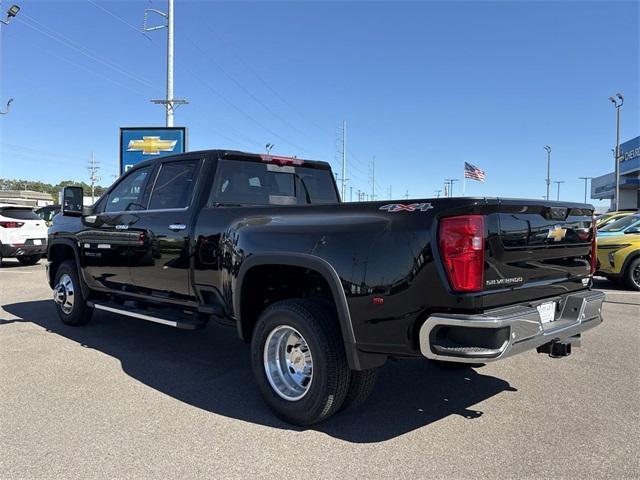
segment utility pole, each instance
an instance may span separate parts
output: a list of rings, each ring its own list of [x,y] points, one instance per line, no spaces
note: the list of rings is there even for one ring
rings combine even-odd
[[[551,152],[551,148],[548,144],[544,148],[547,152],[547,168],[546,189],[546,200],[549,200],[550,190],[550,186],[551,182],[550,178],[550,174]]]
[[[615,161],[615,174],[616,186],[614,208],[615,211],[619,210],[620,179],[619,167],[620,159],[620,109],[624,102],[624,98],[621,93],[617,93],[615,97],[609,97],[609,99],[614,105],[616,109],[616,138]]]
[[[143,32],[147,32],[167,28],[167,66],[166,89],[166,99],[155,100],[151,100],[152,103],[164,105],[166,112],[166,127],[174,127],[174,111],[180,105],[187,104],[187,100],[178,99],[174,99],[174,83],[173,79],[174,75],[174,0],[168,0],[168,7],[166,13],[153,8],[145,9],[143,29]],[[147,27],[148,13],[154,13],[166,19],[166,24],[152,27]]]
[[[453,196],[453,186],[455,182],[459,181],[459,179],[455,179],[451,178],[453,179],[445,179],[445,182],[448,186],[448,196],[451,197]]]
[[[372,174],[371,181],[372,189],[371,200],[374,201],[376,196],[375,193],[375,156],[373,156],[372,163]]]
[[[353,186],[350,186],[350,202],[353,202]]]
[[[440,194],[442,190],[435,190],[434,193],[436,194],[436,198],[440,198]]]
[[[405,199],[409,199],[409,193],[408,188],[405,193]]]
[[[0,48],[1,46],[1,41],[2,25],[8,25],[13,18],[17,15],[20,10],[19,6],[14,4],[7,10],[5,19],[0,19]],[[12,101],[13,103],[13,98],[10,98],[6,104],[6,108],[4,111],[0,110],[0,115],[5,115],[9,113],[11,106]],[[1,0],[0,1],[0,10],[2,9]],[[0,81],[1,79],[1,67],[0,69]]]
[[[342,167],[341,190],[341,197],[343,200],[345,196],[346,180],[346,160],[347,162],[346,153],[346,143],[347,129],[346,120],[343,120],[342,137]]]
[[[565,181],[555,181],[553,182],[557,184],[557,201],[559,201],[560,197],[560,185],[563,183],[565,183]]]
[[[388,199],[390,200],[392,197],[392,187],[393,186],[389,185],[388,190]]]
[[[88,168],[89,174],[89,178],[91,186],[91,192],[92,204],[95,203],[95,196],[94,192],[96,183],[101,179],[98,176],[99,166],[98,162],[96,162],[94,153],[92,151],[91,158]]]
[[[584,202],[586,205],[587,201],[587,184],[588,180],[592,179],[594,177],[578,177],[583,180],[584,180]]]

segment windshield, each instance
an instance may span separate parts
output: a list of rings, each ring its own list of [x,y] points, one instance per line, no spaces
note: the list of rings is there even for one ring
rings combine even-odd
[[[640,222],[640,216],[634,215],[629,216],[625,217],[614,222],[600,229],[599,231],[616,232],[622,231],[630,226]]]

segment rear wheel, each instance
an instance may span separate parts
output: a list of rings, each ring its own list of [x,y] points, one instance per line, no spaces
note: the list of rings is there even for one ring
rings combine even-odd
[[[640,291],[640,257],[637,257],[630,262],[626,269],[624,273],[624,282],[628,288],[638,291]]]
[[[19,262],[24,265],[35,265],[42,257],[43,256],[39,254],[35,254],[33,255],[24,255],[16,257]]]
[[[374,390],[378,375],[379,368],[372,369],[359,371],[351,371],[351,377],[346,397],[341,409],[342,410],[357,408],[365,402]]]
[[[285,300],[273,304],[260,315],[252,337],[252,368],[260,390],[266,402],[277,416],[288,422],[299,425],[309,425],[323,420],[334,414],[342,406],[348,391],[350,375],[338,322],[336,317],[312,301],[304,300]]]
[[[360,371],[352,370],[350,373],[349,387],[344,401],[339,410],[355,409],[364,403],[374,390],[378,375],[378,368]],[[312,297],[307,300],[315,303],[320,307],[325,310],[327,315],[334,315],[333,303],[329,299],[318,297]]]
[[[58,267],[55,277],[55,284],[53,296],[59,318],[66,324],[72,326],[78,326],[86,324],[91,319],[92,310],[82,296],[77,268],[74,262],[70,261],[65,261]]]

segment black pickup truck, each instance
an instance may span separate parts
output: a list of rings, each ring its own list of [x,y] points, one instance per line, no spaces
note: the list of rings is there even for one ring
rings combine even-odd
[[[328,163],[218,149],[160,158],[137,165],[120,178],[92,207],[82,207],[82,189],[68,186],[63,192],[62,214],[54,217],[48,241],[48,275],[58,314],[66,325],[83,325],[96,309],[185,329],[203,328],[210,319],[236,327],[240,339],[251,343],[251,361],[257,384],[268,405],[284,420],[302,425],[321,421],[340,410],[363,403],[374,386],[377,370],[389,357],[419,357],[438,362],[472,365],[497,360],[532,348],[555,357],[567,356],[578,343],[582,332],[601,323],[602,293],[590,290],[595,264],[595,230],[592,207],[584,204],[492,198],[452,198],[342,203]]]

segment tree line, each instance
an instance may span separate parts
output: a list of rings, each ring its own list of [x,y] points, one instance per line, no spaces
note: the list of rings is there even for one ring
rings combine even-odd
[[[84,182],[80,182],[72,180],[64,180],[55,185],[38,181],[15,179],[8,179],[0,178],[0,190],[28,190],[50,194],[54,200],[58,200],[58,195],[62,188],[66,186],[82,186],[86,195],[90,195],[91,189],[90,185]],[[95,185],[94,190],[96,197],[102,195],[108,187],[96,186]]]

